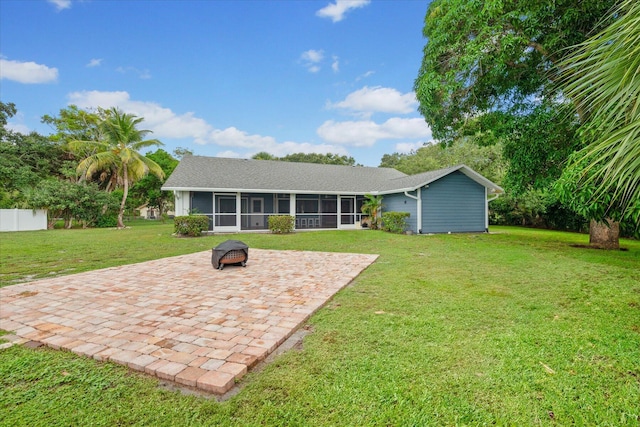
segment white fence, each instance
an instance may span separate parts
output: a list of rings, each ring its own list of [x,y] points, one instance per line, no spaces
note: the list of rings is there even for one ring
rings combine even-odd
[[[0,209],[0,232],[39,230],[47,230],[47,210],[16,209]]]

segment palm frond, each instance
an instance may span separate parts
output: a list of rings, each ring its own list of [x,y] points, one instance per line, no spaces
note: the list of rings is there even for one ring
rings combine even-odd
[[[579,161],[589,160],[582,178],[586,184],[598,185],[594,199],[611,196],[624,209],[635,204],[640,198],[640,3],[636,0],[622,0],[612,12],[613,23],[601,32],[578,46],[575,52],[567,57],[563,63],[564,71],[563,75],[564,91],[574,102],[583,115],[585,133],[593,136],[591,142],[580,152]]]

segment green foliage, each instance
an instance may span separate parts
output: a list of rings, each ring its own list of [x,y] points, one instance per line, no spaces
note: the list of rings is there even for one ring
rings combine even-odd
[[[519,194],[509,192],[488,204],[490,209],[489,219],[491,224],[528,226],[575,231],[584,231],[588,221],[583,217],[567,209],[558,200],[554,192],[543,189],[531,189]]]
[[[585,158],[580,151],[570,157],[570,163],[565,169],[562,176],[556,183],[554,187],[558,198],[569,207],[588,219],[602,222],[608,219],[625,223],[623,229],[626,233],[630,233],[640,236],[640,198],[635,198],[628,202],[623,210],[620,206],[622,194],[614,192],[601,193],[600,188],[605,185],[601,181],[602,176],[594,178],[598,171],[589,167],[592,161],[589,157]]]
[[[201,236],[202,232],[209,230],[209,218],[204,215],[190,215],[188,216],[178,216],[174,218],[174,227],[176,235],[196,237]]]
[[[29,208],[38,209],[47,209],[49,228],[53,228],[53,224],[57,218],[63,218],[68,225],[72,219],[80,220],[87,226],[94,226],[106,210],[117,207],[117,202],[108,194],[99,190],[95,184],[75,183],[52,179],[43,180],[35,187],[26,192],[26,203]]]
[[[380,224],[380,219],[378,214],[382,207],[382,203],[383,197],[379,195],[366,194],[365,199],[362,204],[361,208],[361,212],[369,218],[369,227],[374,230],[379,228]]]
[[[577,121],[572,119],[571,106],[567,104],[557,104],[543,103],[524,115],[513,117],[508,128],[503,130],[504,158],[509,160],[505,176],[504,184],[508,191],[520,195],[533,190],[548,191],[561,174],[567,159],[575,150],[580,148],[581,144],[580,139],[576,133],[578,125]]]
[[[0,208],[7,208],[21,207],[24,203],[25,190],[35,186],[43,179],[58,178],[64,177],[68,168],[69,161],[60,145],[43,136],[33,132],[27,135],[9,130],[6,126],[8,119],[16,113],[15,104],[0,102],[0,149]]]
[[[265,152],[260,152],[251,157],[252,159],[261,160],[270,160],[294,162],[326,164],[338,165],[355,166],[355,158],[348,156],[330,153],[325,154],[313,153],[295,153],[287,155],[283,157],[278,157]]]
[[[186,155],[193,155],[193,151],[189,149],[182,147],[178,147],[173,150],[173,155],[178,159],[180,159]]]
[[[407,212],[384,212],[382,215],[382,230],[393,233],[402,233],[406,230],[407,226],[406,219],[411,215]]]
[[[424,35],[427,39],[422,64],[414,88],[420,104],[419,109],[431,127],[435,138],[450,141],[460,135],[460,131],[469,117],[476,117],[487,112],[498,111],[524,114],[542,98],[552,100],[560,93],[552,81],[557,70],[557,62],[569,52],[567,48],[585,40],[614,4],[614,0],[560,0],[553,2],[506,2],[499,0],[476,1],[456,0],[434,0],[429,6],[425,19]]]
[[[141,202],[138,206],[146,203],[150,207],[156,207],[159,211],[159,216],[162,217],[167,210],[172,206],[173,198],[172,192],[166,191],[162,191],[161,188],[166,178],[173,172],[179,161],[162,149],[158,149],[154,152],[144,155],[158,164],[164,173],[164,178],[160,178],[153,174],[149,174],[142,178],[133,185],[130,193],[133,197],[137,197]]]
[[[141,179],[150,172],[160,178],[164,178],[164,173],[161,167],[151,159],[140,154],[140,150],[152,146],[163,145],[158,139],[144,139],[151,131],[136,128],[145,119],[125,113],[116,108],[104,111],[105,119],[100,122],[101,140],[74,140],[68,144],[75,152],[84,154],[91,153],[80,162],[77,168],[77,174],[88,180],[105,173],[110,174],[121,182],[123,194],[118,215],[118,227],[124,227],[123,217],[130,185]]]
[[[502,145],[498,144],[486,146],[481,146],[476,142],[476,138],[472,136],[457,138],[452,144],[437,143],[426,145],[413,152],[406,154],[395,153],[391,155],[384,155],[381,162],[380,167],[391,167],[410,175],[457,165],[465,164],[491,181],[499,184],[502,180],[508,164],[502,157]]]
[[[66,145],[73,141],[79,140],[83,141],[98,140],[102,139],[102,132],[100,128],[100,123],[105,117],[105,111],[100,109],[96,112],[87,111],[79,108],[75,105],[71,105],[66,108],[59,109],[58,116],[43,115],[41,122],[50,125],[56,132],[49,137],[58,144]],[[94,153],[78,153],[86,156]]]
[[[104,214],[106,215],[102,215],[97,219],[96,223],[96,227],[99,228],[112,228],[117,227],[117,214]]]
[[[593,189],[589,199],[599,204],[608,203],[608,209],[629,210],[638,223],[637,207],[640,202],[640,20],[640,3],[636,0],[621,0],[610,14],[611,24],[602,31],[583,43],[563,61],[563,90],[575,102],[577,111],[583,121],[583,130],[589,144],[572,161],[585,171],[581,176],[576,176],[586,188],[591,184]]]
[[[268,217],[268,227],[271,232],[277,234],[290,233],[294,231],[295,221],[295,217],[288,215],[272,215]]]

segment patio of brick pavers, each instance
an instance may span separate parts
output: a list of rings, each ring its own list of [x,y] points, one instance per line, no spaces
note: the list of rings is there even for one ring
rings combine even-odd
[[[250,249],[247,267],[226,266],[223,271],[212,269],[210,251],[65,276],[0,288],[0,329],[11,331],[23,341],[36,341],[56,349],[64,349],[102,361],[109,360],[166,380],[218,394],[226,393],[246,372],[272,352],[318,309],[376,259],[377,255],[296,251],[281,251]]]

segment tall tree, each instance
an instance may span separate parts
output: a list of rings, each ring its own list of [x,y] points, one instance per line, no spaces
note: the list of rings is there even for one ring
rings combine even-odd
[[[415,86],[421,112],[432,128],[434,137],[449,142],[468,131],[469,123],[480,124],[481,130],[492,129],[503,142],[506,157],[512,162],[506,175],[507,191],[525,193],[531,190],[551,191],[551,186],[559,178],[563,164],[572,152],[582,146],[575,134],[578,122],[570,115],[563,114],[565,98],[557,84],[561,71],[562,60],[599,28],[603,28],[616,18],[606,15],[616,0],[556,0],[552,2],[487,0],[483,1],[451,0],[435,0],[430,4],[425,20],[424,34],[427,38],[422,65]],[[550,127],[547,120],[554,120]]]
[[[25,192],[39,183],[43,179],[54,177],[60,177],[65,169],[64,152],[58,144],[53,142],[48,138],[35,132],[24,134],[8,129],[8,121],[17,111],[14,103],[0,103],[0,208],[10,208],[20,206],[24,203]]]
[[[640,139],[640,2],[633,0],[622,0],[611,12],[612,23],[602,31],[580,44],[563,62],[563,90],[574,102],[583,122],[583,131],[589,144],[576,155],[571,165],[572,169],[582,169],[576,185],[594,189],[590,196],[590,203],[602,204],[605,200],[608,207],[604,214],[617,204],[623,212],[631,213],[636,224],[640,224]]]
[[[425,46],[422,65],[415,83],[416,94],[420,104],[419,109],[431,127],[435,138],[449,141],[459,134],[468,120],[487,113],[500,112],[524,114],[543,100],[552,100],[560,94],[554,83],[562,56],[570,52],[569,47],[584,41],[611,8],[615,0],[504,1],[500,0],[470,1],[464,0],[434,0],[429,6],[425,20],[424,35],[428,40]]]
[[[69,145],[77,152],[95,152],[82,160],[78,165],[77,173],[86,179],[90,179],[96,174],[104,170],[114,170],[123,189],[123,194],[118,214],[118,228],[124,228],[123,216],[130,185],[150,173],[160,178],[164,178],[164,173],[159,165],[152,160],[139,153],[141,149],[153,146],[163,145],[158,139],[144,139],[152,131],[137,129],[137,126],[145,119],[124,113],[115,107],[106,111],[106,117],[100,124],[101,140],[73,141]]]

